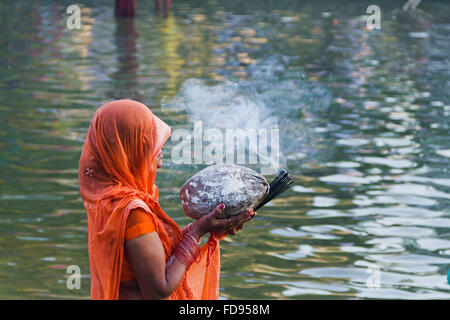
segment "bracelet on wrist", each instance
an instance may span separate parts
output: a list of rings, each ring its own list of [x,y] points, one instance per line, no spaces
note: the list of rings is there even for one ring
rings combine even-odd
[[[186,233],[181,240],[174,249],[172,255],[176,258],[186,266],[187,271],[191,265],[199,256],[200,252],[200,248],[195,238],[191,234]]]

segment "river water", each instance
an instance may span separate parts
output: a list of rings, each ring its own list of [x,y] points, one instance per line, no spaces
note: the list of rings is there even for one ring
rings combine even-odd
[[[15,1],[0,6],[0,251],[0,299],[89,299],[89,270],[86,216],[78,190],[77,174],[78,162],[91,116],[100,105],[113,99],[130,98],[143,102],[175,129],[191,130],[196,120],[211,128],[278,128],[282,156],[279,163],[289,168],[296,182],[293,188],[265,208],[237,235],[222,241],[221,299],[360,299],[371,298],[420,299],[449,299],[450,288],[445,278],[450,266],[450,153],[449,40],[450,33],[449,6],[445,1],[422,1],[416,10],[402,11],[402,1],[378,1],[381,11],[381,29],[369,30],[366,24],[368,1],[174,1],[170,16],[155,15],[152,5],[139,1],[138,18],[114,20],[111,1],[81,2],[81,30],[69,30],[66,25],[68,1]],[[171,161],[176,142],[170,140],[164,150],[164,165],[157,177],[162,207],[182,226],[190,222],[181,209],[178,191],[182,184],[205,164],[178,164]],[[71,264],[81,268],[81,289],[67,289],[67,268]]]

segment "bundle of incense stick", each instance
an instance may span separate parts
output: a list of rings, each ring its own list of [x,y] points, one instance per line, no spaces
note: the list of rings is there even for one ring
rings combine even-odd
[[[292,184],[294,182],[290,175],[289,171],[288,171],[284,169],[280,169],[275,179],[270,183],[269,188],[269,192],[265,198],[263,200],[257,207],[253,209],[255,211],[262,207],[267,203],[278,196],[289,188]]]

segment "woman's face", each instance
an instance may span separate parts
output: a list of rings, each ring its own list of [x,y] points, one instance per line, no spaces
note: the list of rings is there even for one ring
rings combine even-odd
[[[161,149],[157,156],[157,168],[161,168],[162,166],[162,162],[163,158],[162,149]]]

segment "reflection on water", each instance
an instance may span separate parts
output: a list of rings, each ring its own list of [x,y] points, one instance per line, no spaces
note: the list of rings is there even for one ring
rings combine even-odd
[[[2,36],[0,40],[0,151],[0,272],[1,298],[56,298],[83,299],[89,297],[89,271],[86,218],[78,191],[77,174],[78,160],[91,115],[103,102],[119,98],[131,98],[144,102],[174,128],[190,128],[195,114],[182,108],[161,109],[160,105],[180,96],[180,87],[189,78],[204,80],[202,90],[221,87],[227,81],[236,81],[239,88],[235,93],[265,107],[260,113],[275,117],[284,130],[280,138],[286,162],[297,184],[281,198],[262,209],[257,218],[238,235],[224,240],[222,247],[221,297],[226,299],[253,298],[359,298],[446,299],[450,298],[446,276],[450,263],[450,200],[449,87],[449,42],[448,3],[423,1],[415,12],[403,12],[392,2],[382,2],[382,30],[368,31],[362,16],[367,11],[363,4],[281,1],[276,4],[257,1],[217,1],[175,1],[172,13],[166,18],[154,15],[152,10],[143,6],[136,19],[113,20],[113,7],[108,0],[82,6],[82,30],[65,29],[66,7],[58,1],[28,4],[23,1],[8,2],[0,7]],[[175,165],[169,161],[173,141],[164,149],[166,162],[158,177],[162,206],[181,226],[189,223],[179,204],[178,189],[199,166]],[[82,268],[81,290],[68,290],[66,268],[74,264]],[[380,271],[379,288],[371,288],[367,282],[373,267]]]

